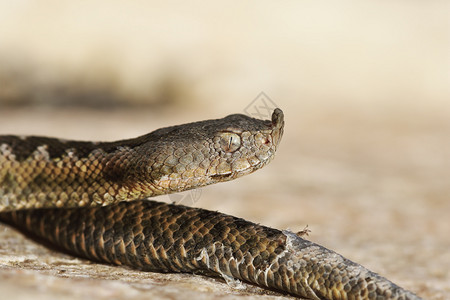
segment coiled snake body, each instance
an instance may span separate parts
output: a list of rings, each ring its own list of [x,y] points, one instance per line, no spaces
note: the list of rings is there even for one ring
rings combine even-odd
[[[276,108],[271,120],[263,121],[240,115],[164,128],[134,139],[103,143],[69,141],[39,137],[0,136],[0,220],[60,247],[76,255],[97,261],[129,266],[144,270],[163,272],[193,272],[222,277],[231,284],[237,279],[311,299],[421,299],[412,293],[401,288],[384,278],[326,248],[301,238],[298,234],[270,228],[217,212],[141,199],[152,196],[181,191],[237,178],[261,168],[272,159],[283,133],[284,119],[282,111]]]

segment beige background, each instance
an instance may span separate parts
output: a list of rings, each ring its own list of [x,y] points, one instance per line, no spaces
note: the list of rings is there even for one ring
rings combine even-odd
[[[264,104],[257,95],[263,90],[286,114],[286,132],[275,160],[263,170],[237,181],[204,188],[194,206],[217,210],[277,228],[299,230],[308,225],[311,232],[309,239],[332,249],[428,299],[450,299],[450,200],[450,32],[447,1],[365,1],[315,2],[300,1],[229,3],[192,1],[188,3],[172,1],[161,4],[151,1],[95,1],[88,4],[53,1],[0,3],[0,134],[36,134],[78,139],[112,140],[144,134],[159,127],[238,113]],[[92,263],[48,250],[0,224],[0,293],[7,299],[164,299],[209,298],[280,299],[286,296],[248,286],[246,291],[232,290],[221,280],[183,274],[147,273]],[[188,197],[182,203],[192,205]]]

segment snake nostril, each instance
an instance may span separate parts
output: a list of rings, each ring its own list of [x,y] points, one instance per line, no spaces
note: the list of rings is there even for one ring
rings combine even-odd
[[[270,144],[270,142],[269,138],[263,138],[262,140],[262,144],[266,145],[269,144]]]

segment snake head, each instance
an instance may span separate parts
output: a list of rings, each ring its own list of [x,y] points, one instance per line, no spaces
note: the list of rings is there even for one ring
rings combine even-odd
[[[228,181],[251,173],[264,166],[272,160],[283,134],[284,124],[283,112],[278,108],[273,111],[271,120],[262,120],[239,114],[230,115],[221,119],[210,120],[164,128],[151,133],[151,140],[148,144],[147,156],[139,161],[139,164],[145,166],[146,180],[151,182],[150,187],[153,195],[187,190],[219,182]]]
[[[245,115],[237,114],[228,116],[224,118],[224,124],[230,123],[222,129],[217,131],[213,139],[213,148],[216,155],[212,162],[211,166],[207,170],[207,174],[214,182],[231,180],[253,172],[269,163],[273,158],[282,136],[284,127],[284,118],[283,113],[279,108],[273,112],[271,120],[261,120],[252,118]]]

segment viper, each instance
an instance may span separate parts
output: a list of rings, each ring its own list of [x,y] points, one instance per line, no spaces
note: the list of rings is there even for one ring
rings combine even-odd
[[[218,212],[149,200],[149,197],[183,191],[221,182],[232,180],[260,169],[272,160],[282,137],[284,128],[284,115],[280,109],[275,109],[270,120],[259,120],[240,114],[231,115],[224,118],[185,124],[159,129],[140,137],[112,142],[71,141],[47,137],[0,135],[0,220],[28,234],[77,256],[100,262],[127,266],[145,271],[166,272],[189,272],[221,277],[232,285],[240,280],[260,286],[311,299],[421,299],[383,277],[328,249],[303,238],[302,234],[271,228]]]

